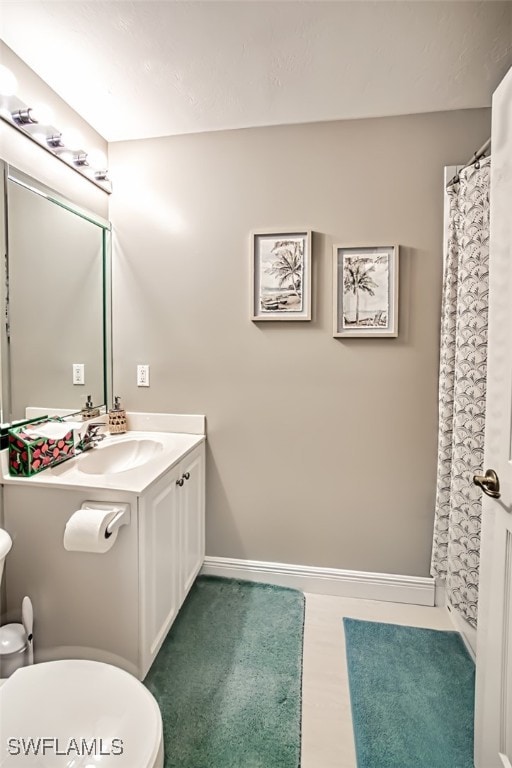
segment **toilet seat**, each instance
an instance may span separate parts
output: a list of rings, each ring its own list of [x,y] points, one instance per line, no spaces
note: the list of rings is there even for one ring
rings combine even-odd
[[[19,669],[0,686],[0,768],[25,768],[33,767],[64,768],[97,765],[103,768],[161,768],[163,760],[162,720],[157,702],[148,690],[130,674],[109,664],[85,660],[64,660],[37,664]],[[47,739],[43,756],[43,742],[37,739]]]

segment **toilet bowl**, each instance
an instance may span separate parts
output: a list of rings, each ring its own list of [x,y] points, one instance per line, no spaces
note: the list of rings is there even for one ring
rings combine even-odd
[[[151,693],[132,675],[111,665],[87,660],[62,660],[42,663],[19,669],[0,686],[0,768],[86,768],[97,765],[103,768],[163,768],[162,720],[158,705]]]

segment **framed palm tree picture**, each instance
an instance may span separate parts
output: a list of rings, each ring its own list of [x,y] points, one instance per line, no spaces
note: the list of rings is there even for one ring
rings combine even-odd
[[[347,247],[336,244],[333,248],[333,337],[396,337],[398,333],[398,301],[399,245],[385,246]]]
[[[289,230],[277,231],[270,232],[260,231],[251,234],[252,282],[252,321],[277,320],[311,320],[311,230]]]

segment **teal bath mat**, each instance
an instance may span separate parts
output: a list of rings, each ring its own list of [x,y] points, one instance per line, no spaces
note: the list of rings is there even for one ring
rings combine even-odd
[[[474,768],[473,749],[474,689],[475,667],[458,633],[363,621],[345,618],[344,623],[352,711],[358,768]]]
[[[145,683],[160,705],[164,725],[165,768],[298,768],[300,761],[301,684],[304,608],[304,595],[297,591],[268,585],[202,576],[196,581],[146,679]]]

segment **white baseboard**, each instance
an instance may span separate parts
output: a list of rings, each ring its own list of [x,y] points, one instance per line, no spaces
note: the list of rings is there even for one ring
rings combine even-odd
[[[305,592],[344,597],[433,606],[435,601],[435,583],[433,578],[374,573],[327,568],[216,557],[206,557],[201,571],[202,575],[218,576],[265,583],[294,588]]]
[[[446,591],[445,582],[440,579],[435,579],[435,604],[436,606],[445,608],[447,605],[447,598]]]
[[[474,662],[476,662],[477,638],[477,630],[466,621],[459,613],[456,608],[453,608],[447,599],[447,610],[455,629],[459,632],[468,651]]]
[[[455,629],[461,636],[470,655],[474,661],[476,661],[477,639],[477,629],[470,625],[460,613],[451,604],[447,592],[445,580],[437,577],[435,587],[435,605],[441,607],[445,608]]]

